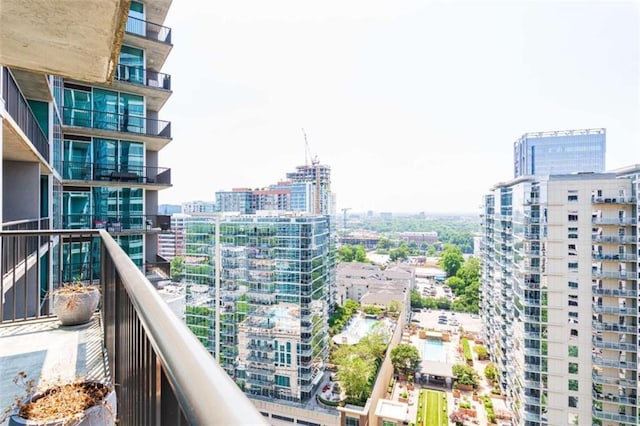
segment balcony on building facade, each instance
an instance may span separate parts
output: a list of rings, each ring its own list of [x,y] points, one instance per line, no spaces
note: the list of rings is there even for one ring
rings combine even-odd
[[[11,73],[7,67],[2,67],[2,97],[7,111],[20,132],[3,119],[3,160],[34,161],[48,163],[50,158],[50,151],[48,138],[40,126],[32,110]]]
[[[103,379],[115,385],[117,397],[117,416],[119,424],[266,424],[263,417],[246,396],[220,367],[182,321],[178,320],[147,279],[112,237],[104,230],[40,231],[0,231],[0,240],[5,277],[0,284],[2,299],[0,306],[0,322],[3,332],[0,336],[0,352],[11,346],[12,362],[32,378],[44,382],[56,380],[44,374],[45,358],[37,354],[55,353],[59,357],[77,360],[70,364],[72,375],[81,367],[95,362],[101,365]],[[61,327],[51,311],[51,293],[66,275],[100,287],[102,301],[88,328],[98,347],[86,347],[82,344],[60,344],[76,338],[81,327]],[[56,254],[69,250],[75,255],[86,255],[82,268],[68,257]],[[5,390],[13,378],[6,375],[0,377],[0,385]],[[40,279],[50,265],[54,265],[49,272],[49,280]],[[16,239],[25,250],[15,251]],[[44,288],[40,288],[41,282],[50,282]],[[86,251],[79,250],[79,245],[85,245]]]
[[[621,279],[635,279],[636,275],[635,271],[603,271],[599,269],[595,268],[592,271],[592,276],[595,278],[600,278]]]
[[[596,260],[613,261],[637,261],[637,255],[633,253],[603,253],[594,251],[592,254],[592,259]]]
[[[622,379],[618,377],[614,376],[607,376],[599,374],[593,370],[592,374],[592,378],[593,382],[597,384],[608,385],[612,385],[624,387],[631,387],[635,388],[637,381],[632,378]]]
[[[607,420],[617,422],[621,424],[628,424],[637,426],[638,422],[637,416],[633,416],[624,414],[614,413],[599,410],[595,407],[593,407],[592,412],[593,416],[598,419],[603,420]]]
[[[631,217],[621,218],[612,218],[592,217],[592,224],[607,225],[634,225],[638,222],[636,219]]]
[[[171,168],[118,164],[108,164],[77,162],[63,162],[62,167],[62,178],[66,184],[77,183],[99,182],[99,186],[104,186],[105,183],[130,186],[141,186],[150,189],[171,187]]]
[[[90,135],[99,134],[108,137],[115,137],[117,133],[123,134],[123,139],[133,136],[146,142],[145,148],[155,151],[162,149],[171,139],[171,122],[167,121],[154,119],[130,113],[109,112],[68,107],[63,107],[63,126],[73,128],[64,130],[76,133]],[[91,128],[90,132],[83,130]]]
[[[600,349],[606,349],[622,351],[636,351],[636,344],[634,343],[607,341],[596,338],[592,338],[592,344],[596,347]]]
[[[638,295],[636,290],[632,290],[613,288],[604,288],[596,286],[592,286],[592,293],[595,295],[613,296],[617,297],[634,298]]]
[[[621,305],[615,306],[606,306],[595,303],[592,303],[592,308],[595,313],[602,314],[630,315],[634,314],[635,308],[625,306]]]
[[[592,196],[591,203],[598,204],[636,204],[636,197],[631,196],[627,197],[622,196],[620,197],[600,197]]]
[[[170,28],[151,22],[131,16],[129,16],[126,24],[123,44],[145,50],[147,67],[156,70],[160,70],[165,62],[172,48],[171,39],[172,32]]]
[[[637,364],[636,362],[632,362],[622,361],[615,359],[607,359],[592,353],[592,361],[596,366],[603,367],[608,367],[612,368],[625,369],[636,370]]]
[[[171,75],[155,71],[141,66],[122,64],[117,65],[113,84],[113,88],[126,92],[133,92],[144,96],[147,110],[156,111],[160,111],[171,95]]]
[[[135,214],[127,215],[119,215],[115,214],[103,215],[69,214],[63,216],[63,227],[66,229],[105,229],[107,232],[116,234],[121,233],[156,233],[164,231],[170,231],[171,220],[169,215],[139,215]]]
[[[592,321],[592,326],[595,330],[599,331],[603,331],[623,333],[636,333],[638,329],[635,325],[623,325],[616,323],[598,322],[600,321]],[[632,311],[628,315],[635,315]]]
[[[602,235],[598,233],[594,233],[592,236],[592,241],[597,242],[620,243],[630,243],[634,244],[638,242],[638,237],[633,235]]]

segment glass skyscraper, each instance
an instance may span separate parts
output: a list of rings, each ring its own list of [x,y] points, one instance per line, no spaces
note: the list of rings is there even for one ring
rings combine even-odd
[[[514,142],[514,177],[530,175],[542,175],[563,174],[579,172],[603,172],[605,168],[606,140],[606,129],[589,129],[545,132],[527,133]]]

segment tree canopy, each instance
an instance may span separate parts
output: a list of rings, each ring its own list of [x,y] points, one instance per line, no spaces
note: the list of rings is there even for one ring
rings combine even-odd
[[[462,252],[460,248],[456,246],[449,244],[445,246],[443,251],[438,262],[438,264],[446,273],[448,277],[455,276],[457,272],[460,268],[464,262],[464,258]]]
[[[339,261],[344,262],[356,262],[363,263],[367,262],[366,255],[366,250],[364,246],[360,245],[352,245],[346,244],[339,248],[338,251]]]
[[[415,346],[408,344],[401,344],[391,350],[390,357],[395,370],[400,373],[406,375],[412,375],[420,368],[421,358],[420,354]]]

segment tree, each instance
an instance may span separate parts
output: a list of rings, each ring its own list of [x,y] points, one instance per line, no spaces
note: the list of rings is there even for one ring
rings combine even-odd
[[[423,306],[423,299],[419,292],[416,290],[412,290],[410,294],[410,304],[411,308],[422,308]]]
[[[478,258],[470,257],[472,258],[467,259],[457,272],[456,276],[460,278],[468,285],[472,283],[480,280],[481,264]]]
[[[464,385],[471,385],[475,387],[479,384],[479,376],[473,367],[466,364],[457,364],[452,367],[453,374],[457,379],[457,383]]]
[[[185,267],[184,258],[181,256],[176,256],[171,260],[170,267],[170,276],[173,281],[179,281],[183,278],[184,274]]]
[[[453,292],[456,296],[460,295],[466,286],[466,284],[464,280],[458,276],[453,276],[446,279],[445,284],[450,287]]]
[[[461,251],[459,247],[448,244],[445,247],[438,262],[438,265],[443,268],[449,277],[455,275],[464,262],[464,258]]]
[[[391,351],[390,356],[392,364],[394,367],[395,371],[405,375],[414,374],[419,368],[421,360],[421,356],[416,347],[410,344],[400,344]]]
[[[366,253],[365,247],[361,245],[356,245],[354,249],[354,255],[355,259],[354,259],[356,262],[363,263],[367,262]]]
[[[394,249],[389,252],[390,259],[391,261],[404,260],[408,258],[410,253],[409,249],[405,242],[402,242],[398,248]]]
[[[368,384],[369,378],[372,372],[373,363],[367,362],[361,358],[353,355],[351,358],[344,360],[344,362],[338,365],[337,377],[343,387],[348,398],[356,401],[361,400],[368,390]]]
[[[396,300],[392,300],[388,303],[387,307],[387,311],[390,315],[395,317],[400,311],[401,309],[401,305],[399,301]]]
[[[495,367],[491,362],[490,364],[489,364],[485,367],[484,371],[484,375],[487,380],[493,381],[496,379],[497,375],[497,371]]]
[[[355,258],[355,253],[352,246],[347,244],[340,247],[338,251],[339,261],[342,262],[352,262]]]
[[[388,239],[383,237],[379,239],[377,244],[376,246],[376,250],[380,252],[384,252],[388,251],[391,247],[391,241]]]

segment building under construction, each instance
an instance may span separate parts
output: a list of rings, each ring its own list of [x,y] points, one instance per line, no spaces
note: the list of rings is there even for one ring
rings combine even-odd
[[[318,160],[314,159],[310,165],[297,166],[295,172],[286,173],[287,180],[294,184],[301,183],[311,183],[311,188],[312,194],[311,199],[312,203],[310,212],[316,214],[321,214],[335,216],[335,206],[334,197],[331,191],[331,167],[319,164]]]

